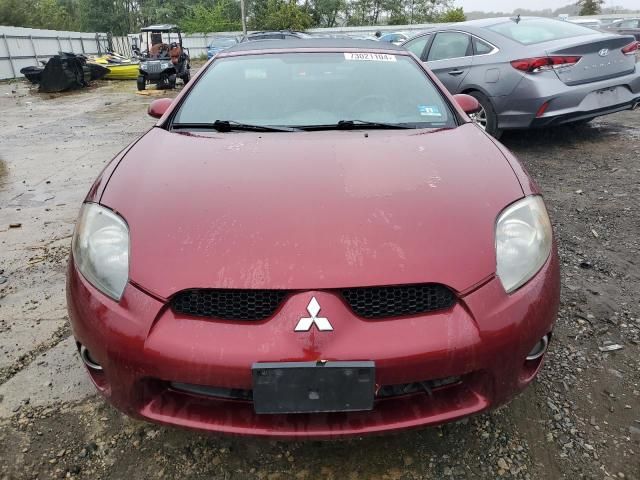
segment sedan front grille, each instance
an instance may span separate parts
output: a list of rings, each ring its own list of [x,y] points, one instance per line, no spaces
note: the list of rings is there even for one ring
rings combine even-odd
[[[437,284],[417,284],[393,286],[348,288],[334,291],[342,296],[351,309],[357,316],[368,319],[379,319],[422,314],[449,308],[455,303],[455,294],[445,286]],[[227,320],[263,320],[273,316],[287,295],[295,292],[284,290],[221,289],[192,289],[180,292],[174,296],[171,302],[172,309],[179,314]]]
[[[411,394],[418,393],[426,393],[431,396],[434,391],[447,387],[458,385],[462,382],[462,378],[459,376],[453,376],[444,378],[403,384],[389,385],[382,385],[375,395],[379,398],[386,398]]]
[[[373,319],[414,315],[450,308],[455,302],[455,296],[451,290],[441,284],[419,284],[417,285],[408,285],[343,289],[341,293],[356,315],[364,318]]]
[[[457,386],[463,383],[463,377],[457,376],[443,378],[403,384],[389,385],[384,385],[380,386],[375,394],[376,399],[382,399],[420,393],[425,393],[431,396],[437,391],[448,387]],[[248,389],[229,388],[223,387],[200,385],[177,382],[170,382],[169,386],[175,390],[196,395],[217,398],[233,400],[253,401],[253,391]]]
[[[172,299],[172,307],[174,311],[181,314],[230,320],[261,320],[272,316],[280,305],[288,292],[284,290],[254,290],[232,289],[194,289],[180,292]]]

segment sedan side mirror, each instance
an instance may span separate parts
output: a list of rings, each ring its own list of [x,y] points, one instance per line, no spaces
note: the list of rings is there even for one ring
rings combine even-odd
[[[163,98],[159,99],[153,100],[148,109],[148,114],[152,117],[157,118],[161,118],[170,106],[173,100],[169,98]]]
[[[480,111],[481,107],[477,99],[472,96],[465,94],[457,94],[453,96],[453,97],[457,103],[464,112],[468,114],[474,114]]]

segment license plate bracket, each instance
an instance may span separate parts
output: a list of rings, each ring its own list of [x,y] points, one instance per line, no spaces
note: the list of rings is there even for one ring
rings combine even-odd
[[[321,362],[260,362],[252,365],[254,410],[259,414],[310,413],[329,412],[339,412],[372,410],[375,388],[375,365],[373,361],[325,361]]]

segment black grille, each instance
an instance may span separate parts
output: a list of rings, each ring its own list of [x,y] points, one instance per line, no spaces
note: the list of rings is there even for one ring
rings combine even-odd
[[[463,379],[457,375],[452,377],[403,384],[389,385],[382,385],[376,394],[377,398],[385,398],[423,392],[432,395],[434,390],[438,390],[442,388],[460,384]]]
[[[413,315],[449,308],[455,303],[455,297],[452,291],[443,285],[435,284],[424,284],[420,285],[409,285],[378,287],[370,287],[343,289],[341,293],[356,315],[365,318],[374,319]]]
[[[356,315],[370,319],[377,319],[421,314],[451,307],[455,302],[455,296],[447,287],[437,284],[425,284],[423,285],[409,285],[344,289],[339,291]],[[171,306],[175,312],[181,314],[230,320],[262,320],[272,316],[290,292],[285,290],[206,289],[193,289],[180,292],[172,299]]]
[[[231,289],[194,289],[178,293],[172,300],[172,307],[175,312],[194,316],[211,317],[229,320],[261,320],[272,316],[280,305],[288,292],[283,290],[253,290]]]
[[[455,376],[438,379],[403,384],[387,385],[381,385],[375,395],[376,398],[387,398],[419,393],[425,393],[431,396],[435,392],[444,388],[461,385],[464,377]],[[176,390],[203,396],[236,400],[253,401],[253,390],[220,387],[171,382],[170,387]]]
[[[163,71],[162,66],[160,61],[154,61],[150,62],[146,62],[146,72],[149,73],[160,73]]]

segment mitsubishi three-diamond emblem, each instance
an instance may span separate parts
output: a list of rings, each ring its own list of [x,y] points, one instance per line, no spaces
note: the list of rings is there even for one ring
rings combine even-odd
[[[332,326],[327,318],[317,316],[321,309],[319,304],[315,297],[312,298],[307,307],[307,310],[310,316],[301,318],[295,328],[295,332],[304,332],[309,331],[314,323],[319,331],[334,331]]]

